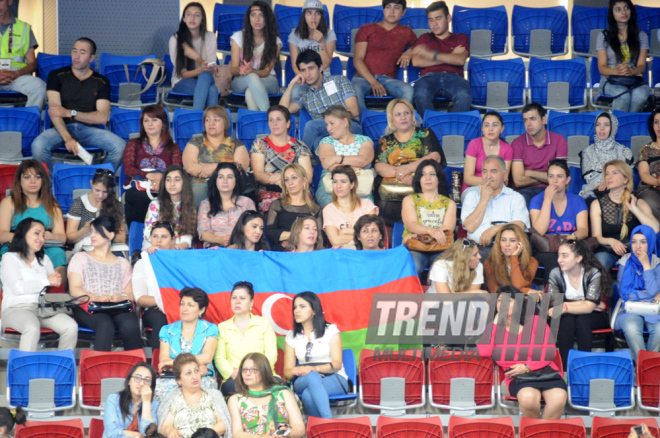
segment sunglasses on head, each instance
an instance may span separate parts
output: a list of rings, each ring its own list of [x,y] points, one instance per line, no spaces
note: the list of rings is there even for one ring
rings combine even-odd
[[[156,221],[152,226],[152,230],[159,228],[164,228],[168,230],[171,234],[174,234],[174,230],[173,225],[170,221]]]
[[[114,172],[113,172],[110,170],[101,168],[97,168],[94,174],[96,176],[102,176],[107,175],[113,177],[114,177]]]

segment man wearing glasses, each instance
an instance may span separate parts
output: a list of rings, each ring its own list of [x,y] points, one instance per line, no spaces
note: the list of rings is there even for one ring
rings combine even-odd
[[[465,197],[462,208],[461,219],[463,226],[468,232],[468,237],[479,244],[479,252],[484,260],[488,257],[496,233],[506,224],[513,223],[524,229],[530,228],[529,214],[523,196],[504,185],[506,181],[506,168],[504,160],[496,155],[491,155],[483,162],[482,171],[483,185],[471,187],[465,192]]]
[[[32,144],[32,153],[35,159],[46,163],[52,173],[52,151],[63,146],[72,154],[78,155],[79,151],[78,145],[100,149],[106,152],[105,163],[112,163],[116,170],[120,166],[126,142],[116,135],[98,126],[107,124],[110,112],[110,82],[106,77],[94,71],[90,66],[95,57],[96,45],[91,39],[83,37],[75,42],[71,53],[72,65],[51,71],[48,76],[47,85],[47,94],[49,105],[48,112],[53,128],[46,130],[36,138]]]

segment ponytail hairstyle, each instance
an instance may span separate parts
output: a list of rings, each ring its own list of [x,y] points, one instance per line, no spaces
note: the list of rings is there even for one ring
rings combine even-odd
[[[195,61],[185,56],[183,46],[184,42],[193,48],[193,44],[192,35],[187,25],[184,21],[185,14],[189,8],[196,7],[200,9],[202,13],[202,17],[200,25],[199,34],[202,40],[202,45],[203,47],[207,29],[207,20],[204,8],[199,2],[191,2],[184,8],[178,30],[175,34],[176,42],[176,52],[177,50],[175,70],[177,76],[181,77],[183,70],[194,70],[195,66]]]
[[[124,221],[123,207],[121,203],[117,198],[115,190],[115,184],[114,173],[106,169],[97,169],[94,174],[91,181],[92,186],[99,183],[103,184],[107,192],[107,197],[102,203],[99,215],[112,217],[118,226],[117,229],[122,230]]]
[[[599,261],[585,242],[585,240],[577,240],[569,239],[562,242],[559,247],[564,246],[570,250],[574,255],[576,257],[581,256],[580,266],[582,267],[585,273],[592,269],[597,269],[601,275],[601,297],[607,297],[611,296],[612,282],[610,274]]]
[[[624,176],[627,180],[624,187],[624,191],[622,199],[622,226],[620,234],[620,240],[625,239],[629,232],[627,223],[629,212],[627,205],[627,203],[630,199],[633,188],[633,179],[632,172],[628,164],[621,160],[612,160],[606,163],[603,167],[603,174],[604,176],[608,167],[613,167]]]
[[[458,291],[464,291],[468,290],[476,276],[476,269],[469,269],[468,262],[478,244],[470,239],[464,238],[456,241],[437,259],[435,263],[439,260],[443,260],[452,262],[452,288],[451,292]]]
[[[24,425],[27,418],[25,413],[20,406],[16,408],[15,413],[12,413],[9,408],[5,407],[0,407],[0,426],[5,428],[4,434],[7,435],[11,432],[16,424]]]
[[[616,63],[619,64],[623,62],[623,53],[621,47],[621,43],[618,36],[619,34],[618,24],[614,17],[613,10],[616,3],[624,3],[629,7],[630,13],[629,19],[627,23],[627,42],[630,54],[630,61],[636,67],[640,52],[639,30],[637,18],[636,9],[631,0],[610,0],[607,17],[608,24],[608,28],[603,31],[606,42],[614,52],[616,57]]]

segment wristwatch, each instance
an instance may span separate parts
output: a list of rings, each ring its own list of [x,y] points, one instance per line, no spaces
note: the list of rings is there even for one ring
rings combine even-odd
[[[75,121],[75,117],[77,116],[77,111],[74,109],[73,109],[69,112],[71,112],[71,119],[74,119]]]

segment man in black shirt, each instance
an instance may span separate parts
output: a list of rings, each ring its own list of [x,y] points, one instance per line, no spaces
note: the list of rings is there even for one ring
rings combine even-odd
[[[53,127],[45,131],[35,139],[32,145],[32,152],[35,159],[46,163],[52,171],[52,151],[64,145],[69,152],[78,155],[78,143],[84,147],[94,147],[106,151],[105,163],[113,163],[115,170],[120,166],[126,142],[111,132],[98,127],[107,123],[110,112],[110,83],[108,79],[90,68],[90,63],[95,59],[96,45],[92,40],[84,37],[76,41],[71,53],[72,65],[51,71],[47,81],[48,111]]]

